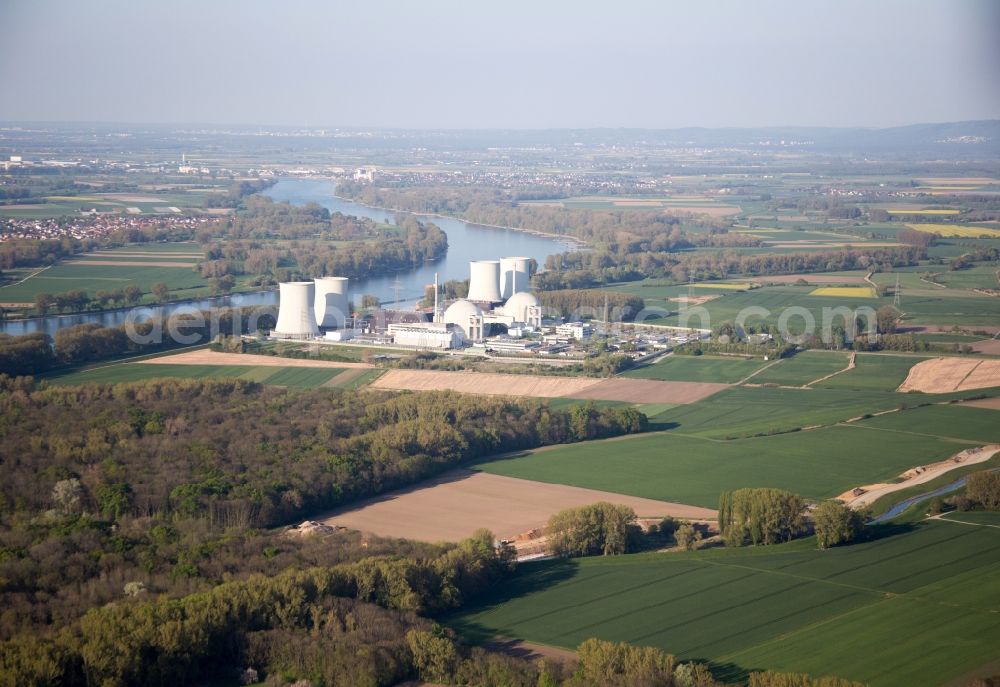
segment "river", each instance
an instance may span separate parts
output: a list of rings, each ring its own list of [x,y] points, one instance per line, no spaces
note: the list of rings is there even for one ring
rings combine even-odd
[[[373,294],[385,303],[395,300],[397,285],[400,301],[411,304],[421,297],[425,285],[433,282],[435,271],[441,281],[469,278],[469,261],[480,259],[498,259],[505,256],[532,257],[542,265],[548,255],[568,250],[573,246],[566,241],[510,229],[477,226],[456,219],[422,215],[421,220],[434,222],[447,234],[449,247],[445,258],[393,275],[355,281],[350,284],[350,296],[358,303],[362,294]],[[133,311],[141,310],[143,316],[167,316],[179,310],[207,310],[219,307],[273,305],[278,303],[278,292],[273,290],[236,294],[230,296],[173,303],[160,306],[121,309],[94,313],[82,313],[0,322],[0,332],[15,336],[40,331],[53,335],[60,328],[86,323],[95,323],[108,327],[122,325]],[[275,200],[299,204],[314,202],[334,212],[369,218],[379,222],[391,221],[395,213],[366,206],[336,197],[334,183],[327,179],[283,179],[264,192]]]

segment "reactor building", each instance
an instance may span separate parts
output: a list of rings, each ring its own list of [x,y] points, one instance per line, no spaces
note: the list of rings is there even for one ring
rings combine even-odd
[[[542,323],[542,308],[539,301],[530,291],[531,259],[524,257],[504,257],[498,260],[475,260],[470,263],[470,280],[467,298],[452,301],[442,313],[438,306],[437,274],[434,283],[434,305],[430,320],[402,321],[389,323],[386,330],[391,340],[398,345],[436,349],[458,348],[469,343],[483,342],[494,328],[506,331],[539,329]],[[344,277],[323,277],[310,281],[281,283],[278,318],[273,334],[276,338],[295,339],[309,339],[318,337],[325,330],[328,338],[336,337],[340,340],[360,335],[352,327],[348,290],[349,280]]]

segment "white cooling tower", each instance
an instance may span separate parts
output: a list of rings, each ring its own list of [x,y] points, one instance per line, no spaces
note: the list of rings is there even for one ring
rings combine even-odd
[[[516,293],[530,291],[530,258],[522,257],[506,257],[500,259],[500,275],[501,295],[502,299],[506,300]]]
[[[279,284],[279,312],[274,332],[277,337],[304,338],[318,335],[319,333],[314,311],[315,287],[313,282],[288,282]]]
[[[500,293],[500,262],[495,260],[479,260],[470,262],[470,284],[467,299],[471,301],[482,302],[498,302],[502,300]]]
[[[319,327],[330,328],[344,328],[349,315],[348,288],[349,279],[345,277],[323,277],[315,279],[315,318]]]

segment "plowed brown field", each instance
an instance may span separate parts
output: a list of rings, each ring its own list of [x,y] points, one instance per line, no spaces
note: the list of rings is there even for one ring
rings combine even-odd
[[[714,519],[717,513],[710,509],[569,486],[544,483],[461,469],[451,471],[421,485],[376,497],[324,516],[317,520],[383,536],[403,537],[425,541],[458,541],[484,526],[501,538],[512,539],[517,535],[545,525],[551,515],[563,509],[605,501],[629,506],[641,517],[667,516],[697,520]]]

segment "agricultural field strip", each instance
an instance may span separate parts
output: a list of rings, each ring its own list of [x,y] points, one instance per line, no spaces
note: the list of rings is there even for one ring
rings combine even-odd
[[[582,604],[573,599],[574,613],[583,606],[620,597],[625,593],[651,587],[668,579],[675,579],[693,572],[703,571],[712,566],[725,569],[744,570],[750,574],[722,581],[721,585],[716,584],[711,588],[718,592],[719,586],[745,581],[757,575],[781,577],[799,581],[803,583],[794,585],[792,589],[818,583],[827,586],[841,588],[864,596],[879,595],[877,599],[840,613],[798,626],[794,630],[769,637],[762,641],[712,658],[716,662],[724,662],[726,658],[745,653],[753,648],[770,644],[793,635],[798,635],[807,630],[824,625],[857,611],[868,613],[872,607],[881,603],[900,599],[928,603],[950,609],[959,608],[981,615],[991,616],[995,614],[994,610],[985,609],[980,605],[973,605],[950,599],[941,600],[929,596],[928,592],[936,593],[949,587],[943,586],[943,580],[953,577],[935,579],[907,590],[894,589],[890,587],[911,578],[912,574],[892,578],[875,587],[848,583],[829,579],[833,576],[851,573],[857,575],[859,571],[925,550],[924,546],[913,547],[911,542],[906,542],[909,546],[896,553],[844,569],[834,568],[832,575],[821,577],[794,573],[747,564],[729,563],[708,558],[676,558],[672,555],[658,554],[664,557],[658,561],[663,564],[683,566],[692,565],[690,569],[664,575],[660,574],[654,579],[598,596],[591,596]],[[540,605],[536,601],[529,615],[520,614],[504,622],[509,625],[521,624],[547,616],[558,616],[567,609],[558,606],[540,614],[536,611]],[[589,577],[581,577],[558,585],[562,591],[575,584],[592,582],[595,578],[606,577],[615,573],[616,569],[631,567],[627,561],[620,564],[611,561],[606,570]],[[802,550],[787,550],[768,555],[771,560],[787,557],[791,561],[785,566],[802,564]],[[696,591],[677,597],[673,597],[652,605],[645,603],[640,610],[645,613],[651,609],[683,600],[701,592]],[[571,628],[559,635],[569,638],[571,634],[597,627],[616,619],[603,617],[601,621]],[[783,587],[737,605],[744,606],[790,591]],[[1000,545],[985,548],[979,547],[971,557],[979,557],[983,554],[1000,550]],[[950,561],[937,566],[921,569],[919,573],[924,574],[945,568],[957,561]],[[708,616],[732,612],[732,606],[697,616],[698,621]],[[767,619],[753,629],[759,629],[780,621],[784,618]],[[701,652],[712,644],[705,646],[687,647],[684,652],[689,655],[693,652]],[[501,604],[479,610],[479,612],[499,609]],[[966,535],[948,536],[952,543]],[[663,631],[662,625],[657,625],[654,635]],[[650,555],[644,563],[653,563],[653,555]],[[631,616],[633,611],[626,611],[621,617]],[[715,644],[727,638],[712,639]],[[739,634],[743,636],[747,632],[745,627]],[[993,564],[987,563],[975,567],[979,568]],[[838,597],[832,601],[844,599],[848,597]],[[752,552],[745,557],[753,558]],[[829,605],[828,601],[819,605]],[[929,533],[925,532],[922,536],[926,537]],[[633,637],[631,641],[640,641]],[[970,535],[975,530],[969,530]],[[959,562],[970,557],[964,557]]]
[[[878,431],[936,438],[952,442],[974,445],[983,445],[990,442],[981,441],[958,437],[947,436],[931,433],[906,430],[884,427],[878,427],[862,424],[862,420],[835,422],[833,426],[853,427],[873,431]],[[906,411],[893,411],[889,412],[904,412]]]

